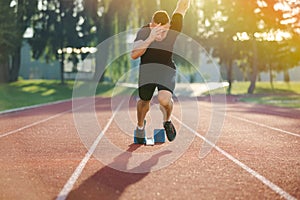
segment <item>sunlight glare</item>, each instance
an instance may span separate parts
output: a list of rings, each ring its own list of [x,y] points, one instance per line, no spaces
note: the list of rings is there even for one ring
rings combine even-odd
[[[275,6],[273,7],[275,11],[281,10],[282,11],[291,11],[291,9],[289,5],[287,4],[289,3],[283,2],[279,2],[273,5]]]
[[[16,0],[12,0],[10,4],[10,7],[13,7],[17,5],[17,4]]]

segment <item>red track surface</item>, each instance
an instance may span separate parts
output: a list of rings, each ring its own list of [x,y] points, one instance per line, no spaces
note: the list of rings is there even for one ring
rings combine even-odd
[[[199,159],[199,151],[204,140],[196,136],[189,148],[185,151],[179,159],[160,170],[147,173],[138,174],[122,172],[106,166],[93,156],[87,158],[87,162],[82,165],[83,169],[77,173],[74,184],[67,193],[67,199],[267,199],[300,198],[300,111],[296,109],[290,109],[250,104],[238,103],[231,97],[227,97],[226,115],[221,134],[214,149],[203,159]],[[75,127],[72,111],[72,101],[1,115],[0,118],[0,178],[0,199],[56,199],[75,170],[86,156],[88,150],[81,141]],[[114,144],[128,152],[150,152],[168,146],[169,142],[153,147],[136,145],[132,145],[132,137],[124,134],[115,121],[108,125],[109,120],[112,116],[110,99],[98,98],[96,106],[97,118],[103,129],[108,124],[105,135],[112,140]],[[193,131],[205,136],[211,121],[211,105],[208,99],[198,99],[200,123],[198,130]],[[190,107],[188,101],[175,103],[174,110],[174,116],[180,117],[180,105],[184,105],[194,113],[196,108]],[[167,153],[158,155],[149,159],[149,163],[155,165],[158,161],[169,158]],[[178,122],[174,120],[176,126],[180,129],[179,134],[187,133],[194,134]],[[129,105],[129,113],[134,119],[135,113],[135,103],[132,99]],[[121,163],[129,161],[130,157],[121,155],[114,160]],[[105,152],[105,156],[110,156],[110,152]],[[82,100],[83,107],[86,102]]]

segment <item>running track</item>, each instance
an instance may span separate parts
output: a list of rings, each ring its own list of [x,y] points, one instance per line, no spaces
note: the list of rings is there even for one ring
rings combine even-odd
[[[71,101],[63,102],[22,111],[4,114],[0,115],[0,169],[0,199],[168,199],[300,199],[300,110],[249,104],[236,102],[234,97],[227,97],[226,114],[221,135],[214,149],[203,159],[199,159],[199,150],[203,142],[203,136],[209,128],[211,111],[211,104],[208,98],[199,98],[197,102],[199,106],[199,129],[195,130],[189,127],[183,122],[177,120],[180,113],[180,105],[186,104],[186,108],[192,112],[196,109],[190,106],[189,100],[174,105],[174,122],[176,127],[180,127],[179,134],[188,133],[196,135],[192,143],[179,159],[160,170],[148,173],[136,174],[123,172],[107,167],[92,155],[94,149],[87,149],[80,140],[76,130],[73,118]],[[123,134],[114,120],[111,108],[111,98],[96,98],[96,104],[97,118],[102,127],[99,133],[101,140],[101,134],[109,135],[119,147],[129,152],[145,152],[160,148],[169,143],[153,147],[132,145],[132,138]],[[135,116],[135,101],[131,99],[129,110],[130,115]],[[163,154],[154,159],[166,159],[168,155]],[[78,111],[86,105],[85,99],[80,99],[82,106]]]

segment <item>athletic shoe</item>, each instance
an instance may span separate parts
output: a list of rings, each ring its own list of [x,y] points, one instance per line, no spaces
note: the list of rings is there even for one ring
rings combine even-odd
[[[167,121],[163,123],[164,127],[164,128],[166,132],[167,137],[170,142],[174,140],[176,136],[176,131],[174,126],[171,121]]]
[[[146,135],[145,130],[146,120],[144,120],[144,127],[143,129],[139,129],[137,126],[136,131],[135,138],[138,144],[145,144],[146,140],[145,142],[145,137]]]

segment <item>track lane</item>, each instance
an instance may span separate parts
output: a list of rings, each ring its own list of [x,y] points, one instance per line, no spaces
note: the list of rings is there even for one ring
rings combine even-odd
[[[94,160],[89,162],[86,169],[83,172],[83,174],[75,185],[75,188],[68,197],[68,199],[79,199],[86,195],[85,198],[90,199],[103,196],[109,197],[106,199],[113,199],[118,198],[122,199],[133,198],[141,199],[146,197],[162,199],[166,198],[179,199],[188,194],[191,199],[206,198],[220,198],[225,196],[227,198],[247,198],[251,197],[256,198],[269,198],[276,199],[281,197],[275,193],[279,193],[288,199],[293,199],[293,197],[277,186],[265,178],[256,181],[254,176],[259,177],[261,175],[256,172],[254,173],[252,169],[244,165],[242,169],[223,157],[219,155],[220,159],[216,160],[216,152],[214,151],[208,156],[210,159],[210,165],[217,165],[217,169],[211,170],[212,174],[211,176],[221,178],[212,182],[210,177],[206,179],[201,176],[199,176],[191,182],[190,180],[192,176],[186,175],[180,178],[172,179],[172,176],[178,177],[176,171],[189,174],[186,170],[187,166],[186,163],[190,163],[190,159],[184,159],[187,161],[183,163],[179,161],[187,157],[195,158],[199,149],[199,145],[198,148],[194,148],[192,151],[194,155],[190,157],[186,155],[187,152],[177,161],[166,169],[151,173],[138,175],[119,172],[104,166],[99,167],[97,172],[93,174],[88,167],[92,167],[94,171],[96,166],[89,165],[90,162],[94,165],[96,161]],[[143,185],[139,184],[145,180],[149,183],[155,182],[155,178],[159,180],[158,184],[159,188],[152,184],[150,188],[144,183]],[[121,176],[125,179],[122,183],[114,185],[114,181],[118,181]],[[187,189],[189,184],[194,186],[194,191],[199,191],[196,193],[191,193],[191,189]],[[193,164],[190,170],[194,172],[199,173],[199,172]],[[203,185],[197,185],[204,179],[209,181],[209,183],[203,183]],[[177,187],[173,189],[164,186],[170,185],[170,183]],[[201,165],[201,161],[208,160],[198,160],[196,166]],[[172,166],[179,164],[180,167],[178,167],[172,170]],[[208,188],[207,185],[212,184],[216,187]],[[258,163],[266,161],[265,160],[259,162],[255,162],[255,168]],[[160,176],[153,175],[154,174],[162,172]],[[203,191],[214,191],[209,194]],[[181,184],[175,184],[179,179]],[[232,142],[230,141],[224,146],[227,146]],[[226,182],[227,185],[222,185],[222,182]],[[222,162],[216,164],[215,160]],[[136,178],[128,178],[132,176],[136,176]],[[270,190],[270,184],[274,191]],[[216,188],[222,187],[221,191]],[[269,184],[269,186],[265,186],[266,182]],[[117,174],[117,176],[111,175],[108,174]],[[250,170],[253,174],[248,174]],[[292,192],[297,194],[297,190]],[[238,191],[243,191],[241,195]],[[238,149],[233,152],[236,152],[241,149]],[[231,172],[229,174],[225,173],[229,171]],[[113,181],[109,184],[106,182]],[[249,171],[245,172],[245,168]],[[216,175],[219,171],[220,175]],[[224,175],[228,175],[225,179]],[[167,182],[163,182],[165,178]],[[106,191],[102,189],[106,187]],[[224,165],[224,160],[227,164]],[[181,190],[181,185],[184,190]]]
[[[0,138],[16,133],[22,130],[39,124],[60,116],[64,114],[72,111],[72,100],[68,100],[70,101],[56,102],[50,104],[46,104],[39,107],[35,107],[31,109],[21,109],[17,111],[8,113],[0,114]],[[85,106],[91,103],[91,98],[82,98],[78,99],[74,99],[73,101],[82,103],[84,107]]]
[[[1,152],[0,161],[1,174],[0,187],[0,199],[53,199],[58,193],[69,176],[74,170],[86,152],[86,148],[83,144],[78,135],[75,126],[72,113],[68,112],[39,125],[26,128],[15,134],[0,139]],[[111,113],[109,110],[100,112],[102,117],[98,116],[100,125],[106,123]],[[107,100],[100,99],[100,103],[106,106]],[[44,109],[44,117],[48,110]],[[50,114],[54,110],[49,110]],[[71,108],[71,101],[69,105]]]
[[[300,141],[298,136],[299,130],[292,134],[284,129],[294,131],[296,126],[299,124],[297,118],[300,117],[298,110],[272,107],[273,106],[266,106],[262,110],[262,106],[258,105],[259,109],[255,107],[256,105],[250,105],[236,102],[236,103],[227,105],[226,120],[223,129],[223,133],[217,144],[222,147],[238,159],[265,176],[291,194],[296,194],[295,196],[299,197],[299,193],[300,177],[299,173],[300,169]],[[245,110],[249,110],[249,106],[253,110],[258,110],[253,113],[249,112],[245,112]],[[272,126],[283,127],[282,129],[275,128]],[[265,123],[269,125],[262,126],[261,123]],[[276,115],[271,117],[270,113]],[[288,117],[287,113],[290,113],[290,117]],[[259,121],[260,123],[254,122],[252,121]],[[266,109],[266,113],[262,112]],[[236,116],[238,112],[239,117]]]
[[[132,174],[120,172],[103,165],[95,158],[89,159],[67,199],[79,199],[83,197],[90,200],[94,197],[106,197],[106,199],[138,199],[147,198],[164,199],[168,198],[180,199],[184,196],[193,199],[205,198],[230,199],[234,198],[251,199],[279,199],[281,197],[261,182],[218,152],[214,150],[204,159],[198,159],[199,150],[203,142],[197,137],[190,147],[179,160],[164,169],[146,174]],[[42,124],[22,130],[22,134],[16,134],[0,139],[1,151],[1,183],[0,197],[4,199],[52,199],[57,196],[86,153],[87,150],[79,138],[74,127],[73,117],[70,112]],[[282,135],[248,123],[226,118],[223,133],[218,142],[219,146],[244,163],[297,198],[300,196],[298,187],[299,147],[294,137]],[[102,100],[98,102],[98,121],[105,125],[111,116],[110,100]],[[129,149],[128,144],[132,144],[132,137],[124,135],[114,121],[107,131],[113,138],[117,138],[121,135],[124,140],[119,142],[124,150]],[[208,128],[210,111],[200,111],[200,119],[201,125],[197,132],[204,134]],[[143,147],[133,147],[133,151],[140,152],[148,151],[152,148],[141,146]],[[200,108],[210,108],[209,103],[200,102]],[[131,116],[135,115],[134,105],[130,110]],[[173,114],[178,116],[178,110]],[[181,131],[189,131],[182,128]],[[287,147],[287,143],[292,145]],[[144,192],[146,187],[148,192]]]
[[[286,199],[294,200],[297,199],[284,190],[277,185],[272,182],[268,179],[257,172],[227,152],[225,151],[217,145],[208,140],[196,131],[190,128],[190,127],[183,123],[175,117],[175,121],[176,120],[180,123],[181,123],[188,129],[203,140],[204,142],[208,144],[215,149],[224,156],[228,159],[233,162],[241,168],[256,178],[261,182],[267,186],[272,190],[277,193],[282,197]]]
[[[124,102],[122,101],[112,115],[108,122],[103,129],[99,134],[92,145],[88,150],[84,157],[75,170],[60,192],[57,198],[57,200],[62,200],[66,199],[66,198],[72,189],[79,176],[80,176],[86,164],[93,154],[99,143],[102,138],[114,119],[116,113],[117,113]]]

